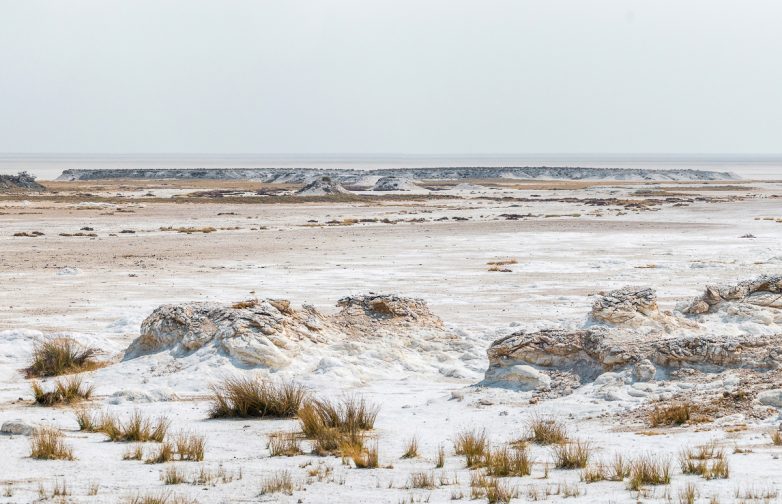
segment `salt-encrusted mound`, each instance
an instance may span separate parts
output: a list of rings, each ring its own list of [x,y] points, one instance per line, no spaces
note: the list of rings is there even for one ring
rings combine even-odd
[[[593,304],[591,315],[584,328],[572,330],[551,329],[532,332],[519,331],[494,341],[487,352],[490,364],[484,380],[488,383],[503,383],[521,388],[551,391],[566,390],[595,380],[603,373],[622,373],[632,381],[648,381],[669,376],[673,372],[686,368],[697,372],[716,373],[731,370],[763,372],[782,368],[782,278],[778,276],[766,276],[727,287],[708,287],[704,296],[676,314],[659,312],[655,292],[649,288],[623,288],[601,296]],[[703,314],[696,320],[686,315],[693,313]]]
[[[408,191],[420,189],[413,181],[407,178],[392,176],[388,176],[384,177],[381,177],[377,180],[372,188],[373,191]]]
[[[690,304],[682,309],[683,313],[690,314],[697,314],[710,313],[716,311],[725,303],[744,303],[756,306],[782,309],[782,275],[764,275],[752,280],[746,280],[733,285],[721,286],[708,285],[702,296],[693,300]]]
[[[201,302],[160,306],[142,323],[140,336],[131,344],[126,353],[126,359],[167,350],[175,357],[183,357],[193,352],[211,352],[230,356],[243,365],[261,366],[274,370],[289,368],[304,372],[333,372],[351,376],[388,373],[398,369],[438,373],[450,376],[463,376],[468,366],[463,360],[477,361],[473,346],[450,332],[422,300],[392,295],[368,294],[343,298],[337,303],[341,310],[333,316],[324,315],[309,305],[295,310],[288,301],[271,299],[245,302],[229,305]]]
[[[322,331],[324,317],[312,307],[305,307],[298,311],[292,309],[288,301],[268,299],[228,305],[205,302],[161,306],[142,322],[140,336],[131,344],[126,355],[130,357],[166,349],[193,351],[208,345],[213,345],[247,364],[268,366],[274,368],[284,367],[297,355],[303,342],[324,342],[329,336]]]
[[[5,192],[39,192],[45,189],[42,185],[38,183],[33,175],[23,171],[14,176],[15,175],[4,175],[0,174],[0,193]]]
[[[312,196],[338,194],[346,194],[350,192],[340,184],[329,177],[319,177],[307,184],[296,192],[297,195],[304,196]]]

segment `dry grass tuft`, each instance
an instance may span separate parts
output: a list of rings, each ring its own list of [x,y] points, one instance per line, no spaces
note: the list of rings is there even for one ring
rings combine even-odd
[[[63,434],[60,430],[52,427],[42,427],[35,430],[30,438],[31,452],[31,458],[43,460],[74,460],[72,448],[65,443]]]
[[[553,446],[553,452],[555,460],[555,467],[559,469],[568,469],[585,468],[589,460],[591,451],[591,445],[587,442],[577,440]]]
[[[288,457],[302,454],[300,441],[296,433],[279,432],[271,434],[268,437],[267,447],[270,451],[271,457],[284,456]]]
[[[179,432],[174,438],[174,442],[179,460],[184,461],[203,461],[205,450],[205,436],[187,432]]]
[[[467,467],[476,467],[480,465],[488,448],[488,442],[485,431],[476,429],[471,431],[463,431],[457,434],[454,444],[456,454],[466,456]]]
[[[157,450],[151,453],[150,456],[144,461],[148,464],[152,464],[163,463],[171,461],[174,459],[175,451],[174,445],[168,441],[164,441],[158,445]]]
[[[443,468],[445,464],[446,459],[446,455],[444,446],[439,444],[436,456],[435,465],[436,468]]]
[[[299,385],[292,382],[282,382],[276,383],[253,377],[241,377],[237,378],[226,378],[220,385],[212,385],[212,407],[210,413],[210,418],[239,417],[260,417],[289,418],[295,416],[306,396],[305,390]]]
[[[73,339],[65,337],[45,340],[36,344],[33,349],[32,360],[26,371],[27,377],[47,377],[90,370],[98,368],[102,365],[93,359],[98,350],[91,348],[84,348]]]
[[[503,447],[496,449],[486,449],[482,464],[486,469],[486,476],[504,477],[513,476],[519,477],[531,474],[533,463],[526,447],[514,448]]]
[[[643,485],[667,485],[670,481],[670,461],[662,458],[647,454],[636,459],[630,463],[629,482],[629,488],[635,491],[639,491]]]
[[[143,447],[141,444],[137,444],[132,446],[127,449],[123,455],[123,460],[143,460]]]
[[[408,442],[405,451],[401,457],[403,459],[410,459],[419,457],[418,446],[418,442],[417,437],[413,436]]]
[[[233,309],[243,309],[250,308],[254,307],[258,305],[259,301],[258,299],[247,299],[249,300],[245,300],[234,303],[232,306]]]
[[[564,443],[568,440],[566,427],[554,419],[550,419],[535,417],[529,423],[530,436],[529,439],[534,443],[543,445],[560,444]]]
[[[161,474],[161,480],[167,485],[173,485],[180,484],[185,482],[185,475],[183,471],[176,466],[172,465],[166,468]]]
[[[378,444],[376,443],[369,447],[364,447],[362,443],[352,444],[354,443],[343,443],[340,447],[340,452],[344,462],[347,463],[348,460],[352,460],[355,467],[359,469],[370,469],[379,467],[379,463]]]
[[[690,403],[684,402],[655,408],[649,415],[649,422],[652,427],[676,425],[681,425],[690,421],[694,409]]]
[[[283,493],[288,495],[292,495],[294,487],[290,471],[284,470],[275,473],[264,480],[261,489],[261,495],[277,493]]]
[[[102,413],[99,420],[93,419],[85,423],[93,426],[97,426],[97,432],[102,432],[106,434],[112,442],[163,442],[171,422],[165,417],[160,417],[153,420],[143,416],[137,409],[125,423],[121,422],[118,418],[107,413]]]
[[[183,497],[171,494],[170,492],[162,492],[158,494],[149,494],[143,495],[139,494],[124,500],[124,504],[195,504],[196,501]]]
[[[498,478],[488,477],[482,473],[478,472],[471,473],[470,490],[470,497],[472,500],[486,498],[489,504],[500,503],[507,503],[518,496],[518,489],[514,487]]]
[[[320,455],[331,454],[341,449],[343,445],[363,445],[363,431],[372,429],[378,413],[378,407],[368,404],[365,400],[352,397],[347,397],[337,401],[319,400],[312,400],[303,404],[298,412],[299,421],[302,432],[305,437],[314,441],[313,446],[314,452]]]
[[[410,475],[410,482],[409,486],[412,488],[423,489],[434,489],[436,486],[434,474],[431,472],[421,471],[419,472],[415,472]]]
[[[782,444],[782,431],[778,430],[776,430],[771,433],[771,439],[773,444],[778,446]]]
[[[83,382],[81,376],[72,376],[65,378],[55,380],[53,391],[45,391],[42,384],[37,381],[32,381],[31,386],[36,403],[43,406],[51,406],[59,404],[70,404],[84,400],[89,400],[93,392],[93,386],[82,387]]]

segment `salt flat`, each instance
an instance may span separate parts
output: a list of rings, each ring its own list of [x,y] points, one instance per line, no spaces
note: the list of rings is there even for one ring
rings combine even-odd
[[[285,200],[272,204],[256,200],[254,183],[120,181],[47,183],[43,194],[0,195],[0,422],[19,419],[32,425],[48,424],[63,429],[76,461],[31,460],[28,435],[2,436],[1,486],[10,489],[1,502],[28,502],[38,498],[41,484],[48,496],[56,482],[68,482],[72,502],[110,502],[139,493],[167,491],[202,502],[441,502],[470,497],[470,471],[452,446],[458,432],[468,428],[484,429],[495,446],[525,437],[531,418],[553,418],[565,425],[571,437],[591,442],[593,463],[621,453],[629,460],[647,454],[671,461],[671,483],[630,490],[627,481],[586,482],[580,469],[555,469],[552,447],[529,444],[533,474],[501,479],[524,500],[591,502],[677,502],[681,491],[693,483],[704,503],[713,496],[723,503],[750,497],[751,489],[773,502],[782,483],[778,458],[782,450],[770,440],[779,420],[776,409],[765,404],[766,416],[739,410],[716,414],[706,422],[653,428],[646,420],[649,409],[709,392],[733,394],[742,383],[742,370],[703,371],[696,380],[674,375],[645,384],[598,379],[555,397],[510,386],[489,386],[482,381],[489,364],[486,352],[495,339],[519,330],[582,328],[598,294],[629,285],[655,288],[660,311],[671,311],[709,286],[782,273],[782,183],[777,181],[651,182],[472,181],[468,184],[431,185],[425,194]],[[139,335],[142,322],[161,304],[212,301],[228,305],[246,299],[288,299],[296,310],[310,304],[327,318],[339,313],[338,299],[370,292],[422,299],[456,339],[435,347],[416,339],[415,322],[399,342],[388,334],[375,343],[359,340],[303,348],[286,367],[251,366],[213,346],[191,351],[163,349],[130,358],[123,353]],[[266,443],[269,433],[298,430],[296,419],[208,419],[210,386],[229,375],[255,375],[298,382],[320,398],[356,393],[381,407],[371,438],[377,441],[381,468],[359,469],[335,456],[271,457]],[[79,432],[73,408],[36,406],[25,373],[36,340],[66,335],[97,349],[107,366],[83,374],[96,391],[88,406],[127,417],[134,411],[171,418],[171,431],[188,430],[206,436],[205,461],[156,464],[122,460],[126,444],[107,442],[105,434]],[[681,473],[679,451],[711,442],[725,451],[731,477],[711,479]],[[719,314],[703,323],[710,335],[733,330],[752,335],[779,334],[779,309],[771,307],[763,324],[743,315]],[[202,467],[232,475],[214,483],[165,485],[159,476],[168,464],[190,475]],[[294,493],[261,494],[262,482],[282,469],[291,472]],[[412,488],[413,473],[434,473],[435,488]],[[400,460],[408,439],[418,438],[420,457]],[[230,190],[236,193],[219,197],[191,196],[203,190]],[[760,392],[782,386],[774,369]],[[447,455],[444,467],[435,469],[435,454],[442,444]],[[492,262],[506,263],[503,271],[490,271]],[[38,231],[41,237],[14,236]]]

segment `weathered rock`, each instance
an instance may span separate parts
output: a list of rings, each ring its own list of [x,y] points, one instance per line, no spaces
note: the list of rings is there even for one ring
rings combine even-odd
[[[733,285],[717,286],[713,285],[707,286],[703,295],[693,300],[681,310],[686,314],[700,314],[713,312],[720,308],[723,303],[744,303],[756,306],[782,309],[782,275],[763,275],[755,279],[743,281]]]
[[[27,436],[31,435],[36,428],[36,425],[25,420],[17,419],[15,420],[11,420],[4,422],[0,428],[0,433],[8,435],[22,435]]]
[[[771,390],[766,390],[758,393],[756,397],[757,401],[762,404],[778,408],[782,408],[782,389],[773,389]]]
[[[330,195],[337,194],[346,194],[350,192],[341,185],[341,184],[331,178],[326,176],[322,176],[315,179],[304,186],[296,192],[297,195],[304,196]]]
[[[645,382],[654,381],[656,374],[656,367],[648,359],[644,359],[634,365],[633,372],[633,377],[635,381],[640,382]]]
[[[37,182],[34,176],[24,171],[14,175],[4,175],[0,174],[0,193],[7,192],[40,192],[46,188]]]
[[[644,318],[653,318],[659,316],[656,294],[653,289],[646,287],[639,288],[631,287],[624,287],[599,297],[592,305],[592,317],[599,321],[617,325],[622,324],[642,324]]]
[[[388,176],[379,178],[372,188],[373,191],[409,191],[419,189],[410,179],[392,176]]]
[[[547,388],[551,385],[551,378],[546,374],[529,365],[514,365],[507,367],[501,367],[493,368],[491,372],[487,372],[485,380],[487,383],[500,382],[514,385],[521,390],[535,390]]]

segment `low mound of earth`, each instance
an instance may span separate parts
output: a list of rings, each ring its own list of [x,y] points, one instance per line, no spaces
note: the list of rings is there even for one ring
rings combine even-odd
[[[44,190],[45,188],[36,181],[35,177],[25,172],[21,172],[16,175],[4,175],[0,174],[0,193],[33,192],[39,192]]]
[[[167,350],[174,356],[183,356],[192,353],[228,355],[239,366],[261,366],[272,371],[287,370],[349,376],[410,371],[460,377],[478,371],[467,365],[469,361],[477,361],[478,348],[450,332],[422,300],[391,295],[370,294],[341,298],[338,303],[340,311],[333,315],[325,315],[307,304],[296,310],[287,300],[271,299],[245,301],[231,305],[207,302],[200,302],[160,306],[142,322],[140,335],[125,352],[125,360]]]
[[[406,178],[391,176],[386,176],[378,179],[372,188],[373,191],[385,192],[386,191],[412,191],[421,189],[411,180]]]
[[[297,195],[304,196],[316,196],[338,194],[346,194],[350,192],[340,184],[329,177],[320,177],[307,184],[296,192]]]
[[[763,405],[775,400],[782,407],[782,391],[778,394],[772,391],[782,386],[782,376],[779,372],[782,361],[782,275],[762,277],[728,286],[708,287],[702,297],[683,304],[674,312],[660,312],[654,289],[627,287],[601,295],[595,302],[586,323],[576,330],[550,329],[532,332],[519,331],[494,341],[487,351],[490,363],[483,383],[530,391],[543,398],[569,394],[582,387],[590,387],[591,392],[604,398],[622,400],[669,397],[676,390],[668,388],[670,382],[685,381],[689,399],[711,390],[716,393],[732,393],[739,389],[745,398],[759,396]]]

